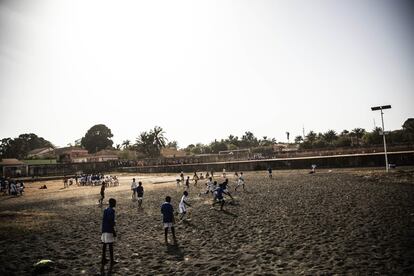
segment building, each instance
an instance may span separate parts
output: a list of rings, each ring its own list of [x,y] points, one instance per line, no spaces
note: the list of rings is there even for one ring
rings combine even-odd
[[[103,162],[107,161],[118,160],[119,159],[118,152],[113,150],[102,150],[94,154],[92,154],[87,157],[89,163],[90,162]]]
[[[182,150],[178,150],[175,148],[162,148],[161,151],[161,156],[164,157],[182,157],[186,156],[186,152]]]
[[[28,165],[25,163],[19,160],[15,159],[3,159],[0,163],[0,170],[3,177],[17,177],[26,176],[28,172]]]
[[[29,152],[27,158],[30,159],[49,159],[55,157],[55,152],[54,148],[50,147],[44,147],[42,148],[38,148],[33,150]]]
[[[89,156],[88,151],[79,147],[63,147],[65,148],[61,148],[55,149],[56,157],[57,161],[61,163],[77,163],[88,162],[88,158]]]

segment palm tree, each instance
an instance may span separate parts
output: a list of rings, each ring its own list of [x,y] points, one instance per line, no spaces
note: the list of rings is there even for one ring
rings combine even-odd
[[[124,149],[128,149],[130,145],[131,141],[130,143],[130,140],[124,140],[122,143],[122,145]]]
[[[168,139],[164,136],[165,132],[161,127],[157,126],[155,126],[151,132],[152,136],[153,134],[154,144],[158,149],[165,148],[167,140]]]
[[[349,135],[349,131],[345,129],[346,130],[343,130],[340,134],[340,136],[348,136]]]
[[[356,128],[352,130],[351,133],[352,136],[356,137],[356,144],[359,145],[359,140],[362,138],[366,131],[364,130],[366,129],[360,128]]]
[[[323,137],[326,142],[331,145],[332,145],[333,142],[337,139],[337,135],[335,131],[333,130],[328,130],[327,132],[323,134]]]
[[[298,144],[302,142],[303,141],[303,137],[299,135],[300,136],[296,136],[294,140],[295,143]]]
[[[317,135],[315,132],[311,131],[306,135],[306,140],[312,144],[312,143],[316,141]]]

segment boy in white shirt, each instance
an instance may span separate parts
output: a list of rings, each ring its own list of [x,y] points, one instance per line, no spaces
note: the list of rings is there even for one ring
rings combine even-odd
[[[137,184],[135,180],[135,178],[133,178],[133,181],[131,185],[132,195],[132,199],[133,201],[136,197]]]
[[[188,192],[184,190],[183,195],[179,204],[180,221],[181,220],[182,220],[186,214],[187,211],[186,206],[192,206],[187,202],[188,198]]]
[[[235,191],[237,191],[237,189],[241,184],[243,187],[243,191],[245,191],[245,182],[243,176],[243,172],[240,172],[240,174],[239,178],[237,182],[237,184],[235,188]]]

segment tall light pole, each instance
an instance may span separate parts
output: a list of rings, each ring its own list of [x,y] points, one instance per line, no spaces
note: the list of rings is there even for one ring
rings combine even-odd
[[[386,166],[386,172],[390,171],[389,170],[388,160],[387,155],[386,141],[385,134],[384,122],[383,117],[383,110],[386,109],[390,109],[391,107],[391,105],[384,105],[386,106],[381,106],[371,107],[371,110],[374,111],[380,110],[381,112],[382,127],[382,131],[384,147],[385,160]]]

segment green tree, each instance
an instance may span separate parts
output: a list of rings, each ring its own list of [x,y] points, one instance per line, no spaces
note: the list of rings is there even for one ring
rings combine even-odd
[[[155,126],[152,131],[149,132],[153,135],[154,141],[154,143],[159,150],[161,150],[161,148],[165,148],[167,140],[165,136],[165,132],[161,127],[157,126]]]
[[[351,139],[349,135],[349,131],[345,129],[340,134],[338,138],[335,142],[335,146],[342,147],[347,147],[351,146]]]
[[[244,135],[242,137],[240,142],[241,146],[241,147],[245,148],[250,147],[256,147],[259,145],[259,141],[258,140],[251,131],[246,131]]]
[[[333,130],[329,130],[323,134],[323,140],[326,141],[329,145],[333,145],[334,141],[337,140],[338,136],[337,138],[337,133]]]
[[[403,138],[405,142],[411,142],[411,144],[414,140],[414,118],[408,118],[404,123],[402,127],[403,127]]]
[[[303,137],[299,135],[300,136],[296,136],[294,140],[294,141],[296,144],[300,144],[303,140]]]
[[[362,139],[366,145],[379,145],[383,143],[382,133],[382,129],[378,127],[377,127],[371,132],[365,132],[363,137]]]
[[[414,134],[414,118],[410,118],[406,120],[402,126],[403,130],[411,133]]]
[[[111,131],[106,125],[102,124],[97,124],[99,125],[95,125],[89,129],[85,135],[81,140],[81,144],[84,148],[88,150],[89,153],[95,153],[101,150],[111,148],[113,144],[113,143],[112,139],[113,135]]]
[[[136,147],[137,151],[144,153],[146,156],[151,157],[159,157],[162,148],[165,148],[167,139],[166,139],[164,135],[165,133],[161,127],[156,126],[151,130],[147,132],[143,132],[137,137],[136,142]]]
[[[352,130],[350,134],[351,136],[356,138],[356,144],[359,145],[363,136],[364,136],[366,132],[365,129],[361,128],[356,128]]]
[[[10,138],[5,138],[1,140],[0,149],[0,158],[13,158],[22,159],[26,158],[29,152],[34,149],[46,147],[50,147],[54,148],[53,144],[41,137],[38,137],[36,134],[31,133],[27,134],[22,134],[15,138],[14,139]]]
[[[173,148],[178,149],[178,142],[176,141],[171,141],[167,143],[167,147],[169,148]]]
[[[227,145],[224,140],[219,141],[215,140],[209,145],[212,152],[215,153],[219,153],[220,151],[224,151],[228,149],[227,146]]]
[[[259,146],[267,147],[272,145],[276,143],[276,139],[274,138],[268,138],[267,136],[263,136],[263,139],[259,140]]]
[[[317,137],[317,134],[315,132],[311,131],[306,135],[306,141],[310,142],[311,143],[315,142]]]
[[[131,141],[129,140],[124,140],[122,143],[123,150],[124,149],[129,149],[130,145],[131,145]]]

